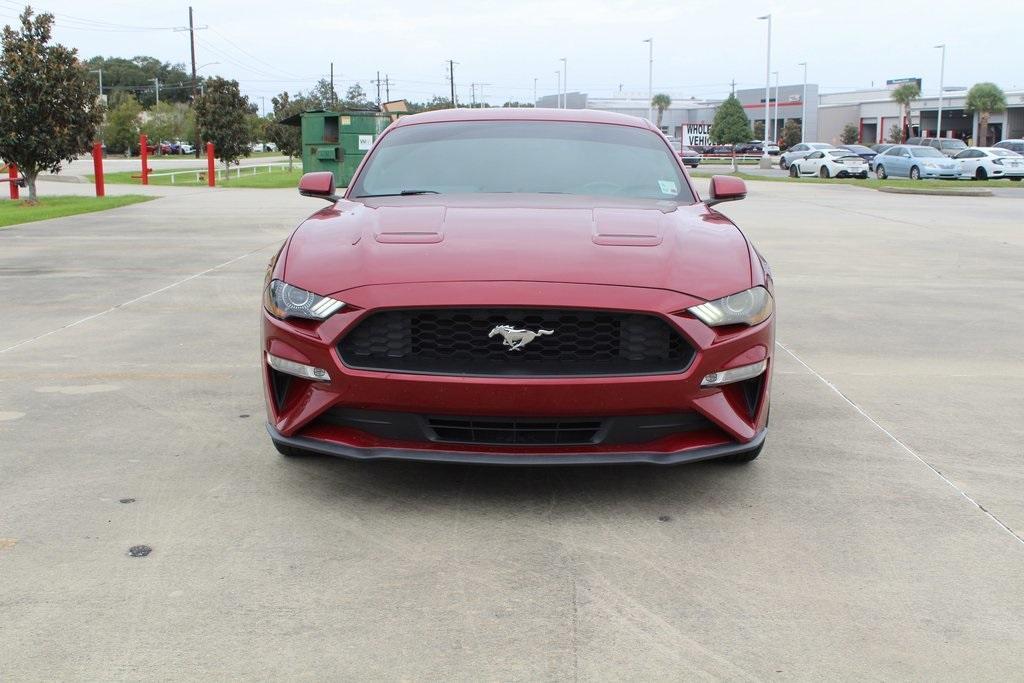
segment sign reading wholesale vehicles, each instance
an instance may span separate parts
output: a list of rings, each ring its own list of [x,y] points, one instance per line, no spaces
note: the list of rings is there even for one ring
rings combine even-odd
[[[710,136],[711,124],[707,123],[690,123],[681,125],[682,130],[680,136],[684,146],[711,146]]]

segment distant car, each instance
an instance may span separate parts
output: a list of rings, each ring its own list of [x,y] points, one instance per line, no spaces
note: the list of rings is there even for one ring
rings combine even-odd
[[[875,174],[880,180],[889,177],[908,177],[915,180],[923,178],[936,178],[957,179],[960,174],[960,166],[958,162],[948,158],[941,152],[930,146],[895,145],[874,159]]]
[[[993,146],[996,148],[1007,149],[1018,153],[1024,155],[1024,139],[1008,139],[997,143]]]
[[[192,144],[185,142],[178,142],[181,155],[182,154],[194,154],[195,150],[194,146]]]
[[[684,165],[688,166],[692,168],[697,168],[701,159],[701,154],[689,147],[682,147],[680,150],[679,155]]]
[[[931,146],[941,152],[948,157],[954,157],[968,147],[962,140],[950,138],[924,138],[921,144]]]
[[[1015,181],[1020,181],[1024,176],[1024,157],[1009,149],[993,147],[971,147],[962,151],[953,159],[960,164],[960,178],[983,180],[1005,178]]]
[[[841,178],[854,177],[866,179],[869,171],[867,163],[863,158],[851,151],[844,149],[815,150],[805,157],[793,161],[789,168],[790,176],[795,177],[811,176],[816,175],[821,178]]]
[[[779,161],[779,165],[782,170],[786,170],[794,161],[805,157],[815,151],[830,149],[834,149],[833,145],[826,143],[799,143],[782,154]]]
[[[160,154],[179,154],[181,153],[179,144],[175,142],[165,141],[160,142]]]
[[[713,145],[705,149],[704,154],[707,155],[731,155],[733,152],[733,145]]]
[[[735,150],[737,154],[762,154],[762,141],[753,141],[751,142],[735,144]]]
[[[845,149],[859,156],[867,162],[870,162],[877,154],[877,152],[866,146],[857,144],[851,144],[847,145],[843,145],[839,146],[839,149]]]
[[[918,146],[922,145],[925,138],[919,137],[911,137],[906,140],[903,144],[914,146]]]

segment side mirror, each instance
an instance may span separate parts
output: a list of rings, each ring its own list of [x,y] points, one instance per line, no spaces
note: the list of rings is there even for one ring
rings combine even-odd
[[[333,173],[329,171],[321,171],[306,173],[301,177],[298,188],[300,195],[304,196],[321,198],[334,203],[340,199],[335,193],[335,182]]]
[[[710,189],[710,196],[704,203],[709,207],[724,202],[741,200],[745,198],[747,193],[745,183],[742,179],[731,176],[716,175],[711,178]]]

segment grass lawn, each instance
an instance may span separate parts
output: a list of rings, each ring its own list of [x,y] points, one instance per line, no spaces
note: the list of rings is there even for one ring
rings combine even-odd
[[[253,174],[253,168],[241,167],[241,176],[236,176],[237,169],[233,168],[226,178],[219,174],[216,183],[218,187],[249,188],[296,188],[302,173],[301,162],[298,162],[290,173],[286,167],[275,167],[268,173],[266,167],[255,167],[256,175]],[[189,170],[174,169],[180,173],[175,176],[172,184],[170,176],[150,176],[148,184],[160,186],[169,185],[188,187],[206,186],[206,167]],[[139,175],[137,171],[104,174],[105,183],[141,185],[141,179],[131,177]],[[201,174],[201,179],[197,181],[196,172]],[[93,181],[93,176],[89,175],[89,180]]]
[[[116,208],[149,200],[154,198],[137,194],[105,197],[79,197],[75,196],[41,197],[37,205],[29,206],[22,200],[0,200],[0,228],[18,224]]]
[[[816,177],[793,178],[788,176],[767,176],[745,173],[741,171],[734,175],[747,181],[835,184],[848,184],[873,189],[884,187],[902,187],[922,189],[971,189],[1010,188],[1024,189],[1024,182],[1000,181],[977,182],[968,180],[945,180],[931,179],[918,181],[900,178],[889,178],[883,181],[870,175],[868,179],[842,178],[823,179]],[[689,172],[694,177],[709,177],[713,175],[733,175],[726,170],[722,173],[702,170]]]

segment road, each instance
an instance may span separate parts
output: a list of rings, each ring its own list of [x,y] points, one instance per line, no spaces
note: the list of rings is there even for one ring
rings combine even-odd
[[[848,186],[751,183],[749,198],[720,208],[741,223],[772,263],[778,288],[779,339],[771,429],[763,456],[750,466],[703,464],[673,468],[499,469],[278,457],[263,430],[257,315],[265,263],[296,221],[319,205],[290,191],[161,188],[168,197],[107,212],[0,229],[0,280],[7,295],[0,335],[0,669],[1,680],[228,679],[840,679],[1001,680],[1019,677],[1024,641],[1024,480],[1020,340],[1024,334],[1024,281],[1020,200],[888,195]],[[129,547],[150,546],[147,557],[129,557]]]

